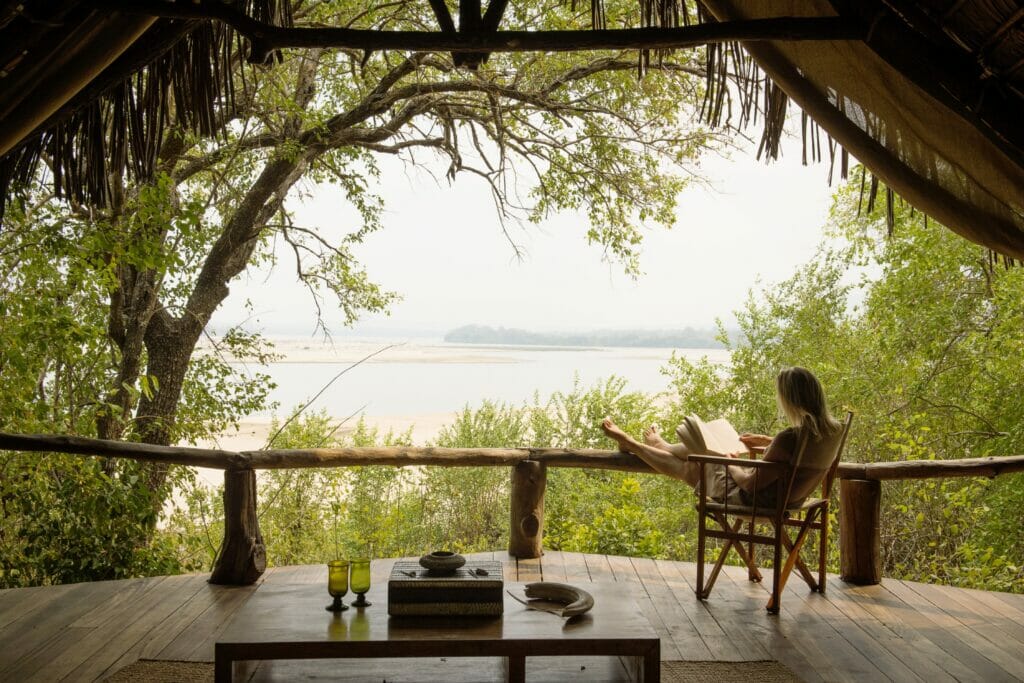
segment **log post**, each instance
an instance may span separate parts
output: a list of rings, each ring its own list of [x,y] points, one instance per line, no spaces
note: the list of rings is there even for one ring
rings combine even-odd
[[[840,488],[840,547],[841,579],[847,582],[862,585],[873,585],[881,583],[880,518],[881,482],[874,480],[841,479]]]
[[[542,554],[544,507],[544,499],[546,484],[546,464],[528,460],[519,462],[512,468],[510,502],[511,500],[511,516],[509,546],[509,555],[526,559],[539,558]]]
[[[259,526],[256,507],[257,496],[255,471],[251,469],[225,470],[224,507],[224,537],[209,582],[214,584],[235,585],[251,585],[261,576],[266,567],[266,553]]]

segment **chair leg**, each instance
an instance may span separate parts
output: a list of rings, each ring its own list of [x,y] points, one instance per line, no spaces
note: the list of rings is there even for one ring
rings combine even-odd
[[[801,548],[807,537],[810,530],[810,524],[813,520],[813,516],[805,520],[798,533],[796,540],[792,542],[792,547],[790,550],[785,564],[778,579],[778,594],[781,595],[790,574],[793,568],[800,559],[799,554]],[[779,538],[786,537],[788,541],[788,536],[782,531]]]
[[[720,550],[717,558],[708,578],[703,591],[699,596],[702,599],[707,599],[718,577],[728,555],[729,550],[735,546],[735,542],[731,539],[726,541]],[[729,525],[728,520],[722,517],[715,516],[715,520],[722,526],[724,530],[733,532],[737,531],[742,522],[737,522],[736,528]]]
[[[755,546],[751,542],[746,549],[741,541],[730,541],[727,547],[723,549],[723,553],[730,549],[735,549],[741,559],[747,567],[749,580],[753,582],[760,582],[762,577],[755,563],[755,557],[752,553]],[[730,526],[727,518],[723,515],[715,515],[714,518],[723,529],[736,534],[742,526],[743,522],[739,519],[735,526]],[[752,534],[754,530],[754,525],[752,521],[748,523],[748,533]]]
[[[827,500],[822,510],[822,516],[821,521],[822,527],[819,534],[819,554],[818,577],[818,592],[825,594],[827,577],[826,574],[829,531],[829,512]]]
[[[704,574],[705,552],[706,535],[705,534],[705,525],[707,521],[707,517],[701,517],[698,521],[698,537],[697,560],[697,577],[695,591],[697,598],[703,600],[707,597],[704,590]]]
[[[812,591],[817,591],[819,585],[816,581],[814,576],[810,571],[803,559],[796,553],[795,567],[800,573],[802,577]],[[780,532],[782,541],[788,552],[792,555],[795,547],[792,541],[786,532],[783,530]]]
[[[747,564],[749,572],[751,566],[750,561],[740,542],[728,538],[722,547],[705,584],[703,580],[703,555],[699,543],[698,552],[698,581],[697,594],[700,599],[707,599],[722,569],[731,549],[736,549],[741,558]],[[723,531],[735,534],[742,528],[743,520],[737,520],[733,526],[724,515],[713,515],[712,518],[722,527]],[[754,571],[758,571],[755,566]]]
[[[747,547],[747,557],[742,557],[748,568],[748,580],[752,582],[761,582],[763,578],[756,564],[756,545],[751,541]],[[753,520],[748,522],[747,528],[748,534],[753,535],[755,529]],[[742,546],[738,546],[737,549],[740,550]],[[744,554],[741,552],[741,556]]]
[[[771,595],[766,608],[769,613],[778,614],[780,610],[781,602],[781,584],[782,544],[781,539],[777,537],[774,544],[773,575],[773,579]]]

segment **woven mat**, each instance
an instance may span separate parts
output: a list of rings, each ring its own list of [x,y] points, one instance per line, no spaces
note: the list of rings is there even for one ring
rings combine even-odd
[[[751,680],[760,683],[801,683],[801,679],[781,663],[770,660],[763,661],[731,662],[697,661],[662,661],[661,666],[661,683],[681,683],[698,682],[705,683],[709,681],[716,683],[746,683]]]
[[[214,664],[210,662],[202,662],[141,659],[120,670],[105,680],[109,683],[211,683],[214,679]]]
[[[712,681],[716,683],[746,683],[751,680],[760,683],[801,683],[801,679],[785,666],[777,662],[768,660],[747,662],[673,661],[664,661],[661,665],[661,683],[683,683]],[[208,683],[214,679],[214,663],[142,659],[137,661],[106,679],[108,683]]]

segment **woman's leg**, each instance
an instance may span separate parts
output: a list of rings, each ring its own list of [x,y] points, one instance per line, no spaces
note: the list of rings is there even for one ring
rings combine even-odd
[[[667,451],[684,460],[692,453],[682,442],[674,443],[668,443],[662,436],[659,429],[656,425],[652,425],[643,430],[644,443],[650,446]]]
[[[661,440],[668,448],[661,447],[639,442],[628,435],[609,418],[602,421],[601,427],[605,434],[617,443],[621,451],[635,455],[649,465],[656,471],[671,477],[685,481],[692,486],[696,485],[697,476],[694,466],[685,460],[687,453],[684,448],[680,458],[674,452],[673,445]]]

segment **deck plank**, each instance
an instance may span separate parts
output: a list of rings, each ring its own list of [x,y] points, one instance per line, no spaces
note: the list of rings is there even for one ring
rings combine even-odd
[[[516,560],[517,566],[517,572],[518,580],[522,582],[535,582],[543,580],[540,558],[519,558]]]
[[[74,644],[50,659],[45,667],[26,680],[52,681],[69,677],[73,680],[93,680],[126,652],[147,636],[148,632],[167,618],[206,583],[207,575],[181,575],[163,578],[152,600],[144,604],[134,604],[126,607],[116,618],[112,617],[102,625],[91,629],[74,640]]]
[[[683,567],[680,563],[657,561],[657,565],[667,584],[674,588],[672,595],[676,608],[681,610],[688,617],[707,648],[713,660],[728,661],[758,659],[756,655],[745,652],[742,648],[738,648],[732,637],[723,629],[707,604],[697,599],[693,591],[692,583],[686,577],[692,574],[689,567]]]
[[[208,583],[202,587],[177,610],[169,617],[149,631],[145,639],[126,651],[101,674],[101,678],[111,675],[122,668],[141,658],[151,659],[170,658],[161,656],[161,651],[168,647],[184,634],[198,627],[197,622],[223,594],[232,591],[231,587],[216,586]],[[261,577],[265,580],[277,571],[272,567]]]
[[[824,595],[811,591],[800,578],[791,576],[791,580],[786,584],[782,609],[787,610],[795,599],[804,603],[810,612],[822,620],[831,630],[828,637],[841,644],[834,656],[836,663],[855,680],[889,680],[912,683],[919,683],[923,680],[900,658],[891,653],[862,628],[859,622],[850,618]],[[732,571],[732,576],[738,581],[740,571]],[[746,573],[741,570],[745,578]]]
[[[606,555],[588,554],[583,555],[586,564],[592,581],[610,583],[615,581],[615,576],[612,570]]]
[[[770,620],[765,620],[764,597],[758,585],[749,586],[744,572],[742,584],[723,571],[718,585],[707,601],[701,603],[718,624],[734,648],[734,653],[726,659],[745,661],[773,658],[760,642],[762,638],[772,633],[774,626]],[[692,576],[695,584],[695,568]]]
[[[613,576],[616,582],[623,582],[636,583],[640,581],[639,577],[632,563],[628,557],[610,555],[606,557]]]
[[[77,589],[82,584],[65,584],[61,585],[40,587],[32,587],[17,589],[15,594],[10,595],[0,607],[0,643],[3,643],[3,630],[13,622],[27,617],[33,612],[42,611],[55,602],[64,598],[68,593]]]
[[[501,562],[503,570],[503,579],[506,581],[518,581],[518,566],[515,557],[508,554],[507,550],[493,552],[492,560]]]
[[[546,581],[561,582],[563,583],[568,582],[564,556],[562,552],[551,550],[544,553],[541,559],[542,580]]]
[[[814,594],[796,577],[787,585],[780,616],[766,614],[767,586],[748,582],[743,567],[727,566],[709,600],[701,603],[693,594],[696,567],[692,563],[551,551],[538,561],[517,563],[503,551],[469,556],[502,561],[506,580],[535,576],[585,585],[593,581],[614,583],[635,600],[662,639],[662,658],[700,660],[777,659],[808,681],[888,680],[931,683],[1024,680],[1024,600],[1020,596],[885,579],[882,586],[857,587],[833,579],[826,595]],[[110,675],[140,657],[209,660],[218,634],[255,588],[209,586],[205,574],[1,591],[0,600],[0,680],[93,680]],[[324,565],[271,568],[262,581],[281,585],[326,583]],[[374,560],[374,582],[385,582],[393,560]],[[318,677],[329,676],[332,669],[312,667]],[[376,671],[387,672],[388,663],[382,661]]]
[[[936,616],[945,624],[966,644],[1018,680],[1024,680],[1024,654],[1021,650],[1020,643],[1014,648],[1012,644],[1013,639],[1002,630],[977,617],[974,609],[965,607],[952,598],[956,592],[947,587],[907,582],[895,582],[924,599],[940,611]],[[990,615],[989,620],[993,622],[996,618]],[[1020,656],[1016,656],[1012,654],[1015,649]]]
[[[717,617],[731,630],[741,628],[743,634],[756,639],[772,657],[786,663],[804,678],[828,681],[845,681],[851,678],[835,660],[828,648],[835,647],[830,634],[812,610],[790,593],[791,587],[787,588],[779,615],[769,614],[765,608],[769,594],[769,585],[749,581],[745,568],[726,568],[722,571],[724,584],[709,598]],[[734,623],[738,615],[745,615],[746,622]],[[769,573],[765,580],[771,581]]]
[[[834,589],[840,590],[865,611],[873,616],[903,642],[900,652],[912,651],[926,657],[950,676],[957,680],[973,680],[977,675],[973,670],[950,654],[943,646],[942,636],[936,638],[928,637],[934,627],[912,607],[891,592],[885,585],[886,579],[883,585],[871,586],[860,586],[838,583]]]
[[[25,610],[22,617],[13,621],[0,632],[0,649],[3,666],[0,670],[0,680],[23,680],[42,667],[53,657],[53,649],[63,641],[62,637],[68,626],[115,595],[121,582],[115,581],[73,584],[70,589],[62,593],[60,601],[56,603],[46,601],[44,608]]]
[[[708,659],[710,654],[693,625],[683,612],[671,607],[673,600],[672,592],[662,576],[653,560],[646,558],[631,558],[636,573],[658,620],[664,630],[658,630],[662,640],[662,658],[666,660],[677,659]]]
[[[973,673],[977,680],[998,681],[1019,680],[976,648],[988,649],[988,645],[982,639],[899,580],[885,579],[883,583],[886,589],[911,608],[904,613],[905,620],[920,631]]]
[[[851,618],[826,596],[811,590],[795,571],[786,585],[782,610],[786,610],[786,600],[791,606],[793,600],[804,602],[812,613],[824,621],[844,643],[842,649],[847,658],[841,665],[846,672],[852,674],[855,680],[889,680],[912,683],[918,683],[923,679],[899,657],[895,656],[881,645],[858,621]]]
[[[678,657],[678,651],[670,637],[670,631],[655,606],[650,595],[628,557],[614,556],[607,556],[608,563],[617,583],[622,583],[622,594],[635,600],[640,609],[662,641],[662,657],[666,658],[666,650],[670,653],[674,651]]]
[[[1002,592],[993,592],[990,594],[1019,611],[1024,611],[1024,594],[1014,594]]]
[[[584,558],[584,554],[573,552],[563,552],[563,557],[566,575],[566,580],[569,582],[579,581],[588,582],[592,580],[590,573]]]
[[[879,645],[910,669],[915,678],[933,683],[949,683],[958,680],[934,662],[944,655],[931,641],[921,637],[914,631],[907,629],[892,630],[891,622],[887,623],[854,599],[835,582],[830,582],[826,598],[832,604],[851,621],[855,623]],[[887,670],[891,679],[897,677]]]
[[[909,587],[955,616],[963,623],[995,644],[1006,643],[1006,651],[1010,653],[1021,650],[1024,646],[1024,614],[1018,613],[1013,617],[1004,616],[1003,611],[990,608],[976,596],[970,595],[965,591],[952,589],[947,586],[905,582]]]

